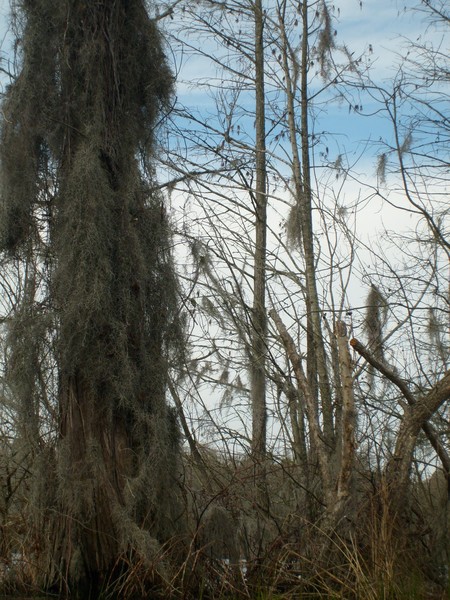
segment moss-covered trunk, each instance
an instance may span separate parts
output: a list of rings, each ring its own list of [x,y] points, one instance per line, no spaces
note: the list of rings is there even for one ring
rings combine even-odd
[[[119,506],[123,505],[123,467],[117,459],[113,429],[104,414],[101,418],[95,409],[94,399],[83,388],[83,384],[74,377],[64,383],[62,393],[61,446],[64,453],[64,462],[60,461],[58,468],[63,483],[57,497],[57,505],[60,511],[60,517],[54,521],[53,544],[50,548],[47,579],[50,585],[59,579],[58,573],[63,573],[65,581],[76,584],[77,589],[96,588],[112,571],[115,563],[122,550],[120,546],[120,537],[116,521],[116,514]]]
[[[156,123],[171,94],[172,80],[155,23],[149,18],[143,0],[112,0],[106,3],[45,0],[21,3],[23,58],[22,72],[9,91],[3,109],[1,162],[2,174],[2,248],[18,257],[31,239],[44,243],[52,265],[47,283],[47,304],[55,329],[50,333],[55,347],[54,364],[58,372],[59,390],[54,394],[59,420],[54,463],[34,476],[49,483],[37,497],[40,524],[46,523],[41,538],[40,579],[64,591],[73,588],[95,592],[126,565],[133,571],[133,561],[152,561],[161,543],[174,534],[177,457],[177,428],[165,398],[168,367],[181,343],[175,280],[170,253],[170,235],[162,197],[154,192],[152,159],[154,151]],[[49,174],[54,183],[48,188]]]

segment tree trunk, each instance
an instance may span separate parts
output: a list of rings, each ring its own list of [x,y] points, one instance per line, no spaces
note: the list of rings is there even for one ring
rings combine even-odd
[[[409,475],[418,434],[422,429],[441,461],[448,484],[450,480],[450,457],[429,420],[450,395],[450,374],[447,372],[425,397],[417,399],[412,393],[404,380],[388,366],[373,356],[362,343],[353,338],[350,343],[353,348],[401,391],[408,404],[397,435],[394,453],[387,465],[385,471],[386,482],[392,496],[391,501],[394,510],[400,509],[407,497],[407,490],[409,483]]]
[[[329,518],[330,529],[335,530],[340,526],[343,518],[347,519],[347,523],[351,523],[354,517],[349,510],[349,504],[352,500],[352,480],[354,473],[355,437],[355,406],[353,390],[352,363],[348,345],[347,329],[345,323],[338,321],[335,327],[335,334],[337,338],[341,387],[340,394],[342,398],[342,417],[340,421],[341,430],[336,432],[338,441],[337,449],[341,450],[337,460],[338,470],[336,492],[332,501],[327,507]]]
[[[302,365],[302,361],[298,353],[293,340],[276,311],[273,308],[269,313],[275,324],[288,357],[293,369],[296,378],[297,384],[305,403],[305,410],[308,422],[311,439],[317,452],[318,459],[323,488],[323,493],[326,501],[333,497],[333,488],[332,473],[330,467],[330,452],[328,447],[323,440],[324,435],[320,424],[316,409],[316,403]]]
[[[61,579],[73,585],[73,592],[79,594],[96,593],[106,581],[122,551],[116,519],[112,514],[123,502],[123,497],[119,488],[119,476],[123,485],[124,472],[119,474],[111,428],[106,415],[99,415],[95,408],[95,400],[86,390],[79,378],[66,378],[62,384],[61,395],[62,420],[61,425],[61,444],[65,462],[58,464],[60,487],[57,496],[61,513],[55,524],[53,546],[50,550],[50,565],[46,578],[50,585]]]
[[[410,478],[410,472],[413,460],[414,450],[416,445],[419,432],[446,400],[450,399],[450,371],[448,371],[423,398],[418,399],[413,405],[406,407],[396,439],[395,450],[385,469],[385,475],[389,496],[389,508],[393,515],[399,514],[406,503]]]
[[[266,361],[266,350],[267,320],[265,303],[266,291],[267,206],[266,175],[265,105],[264,78],[264,47],[263,43],[264,19],[261,0],[256,0],[254,8],[255,26],[255,75],[256,149],[255,233],[254,279],[252,324],[253,330],[251,366],[252,422],[253,426],[252,437],[252,451],[254,460],[259,463],[264,460],[266,449],[266,375],[265,371]]]
[[[298,223],[305,263],[307,334],[307,375],[311,391],[316,399],[317,406],[316,410],[319,411],[319,391],[323,419],[324,437],[330,449],[335,445],[331,391],[329,380],[324,339],[322,330],[320,305],[317,288],[312,211],[312,193],[310,159],[309,118],[308,78],[309,68],[309,39],[308,2],[303,2],[301,7],[302,27],[300,78],[300,153],[297,137],[297,126],[295,120],[295,92],[297,84],[296,78],[292,78],[289,62],[290,57],[295,60],[295,52],[290,48],[285,31],[283,15],[279,15],[279,25],[282,38],[282,51],[283,66],[286,83],[286,95],[289,135],[292,154],[292,167],[296,196],[296,208],[299,214]]]
[[[266,300],[266,263],[267,241],[267,193],[265,111],[264,68],[264,20],[262,0],[255,0],[254,10],[255,28],[255,102],[256,134],[255,157],[256,178],[255,199],[255,238],[251,354],[250,378],[251,382],[252,432],[251,450],[254,463],[255,503],[261,510],[261,515],[267,514],[269,500],[267,495],[265,466],[267,435],[266,377],[267,329]],[[261,554],[264,532],[261,516],[258,516],[257,539],[258,554]]]
[[[170,236],[161,197],[154,190],[152,178],[153,135],[163,107],[167,106],[172,90],[172,75],[165,59],[159,33],[142,0],[113,0],[101,3],[87,3],[82,0],[20,2],[22,72],[10,87],[3,107],[2,140],[2,198],[8,218],[3,235],[11,250],[20,252],[33,236],[45,238],[52,261],[48,305],[52,311],[52,342],[57,348],[48,363],[58,371],[59,390],[53,390],[59,410],[59,431],[53,462],[41,460],[42,469],[34,474],[38,510],[33,513],[41,532],[36,579],[65,593],[70,590],[82,596],[97,593],[107,580],[112,586],[117,575],[133,576],[136,563],[149,565],[160,547],[175,531],[175,519],[178,439],[176,422],[165,400],[168,368],[183,340],[178,318],[177,289],[170,253]],[[51,197],[45,197],[46,183],[49,174],[54,182]]]

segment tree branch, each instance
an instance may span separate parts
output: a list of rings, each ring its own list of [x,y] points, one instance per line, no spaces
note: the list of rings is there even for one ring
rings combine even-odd
[[[331,485],[331,481],[329,467],[329,457],[327,449],[323,439],[323,433],[320,427],[314,398],[312,396],[309,383],[303,369],[301,358],[298,353],[294,342],[277,312],[273,309],[270,309],[269,314],[275,324],[288,357],[292,365],[297,382],[299,388],[305,401],[306,413],[310,429],[311,436],[318,455],[325,490],[329,492]]]
[[[413,405],[416,401],[405,380],[400,377],[389,367],[379,360],[375,358],[363,344],[354,338],[350,340],[350,344],[365,360],[394,384],[402,393],[409,405]]]
[[[447,372],[443,379],[440,380],[424,398],[418,401],[411,392],[406,382],[400,377],[390,368],[380,361],[375,358],[361,342],[354,338],[350,341],[350,345],[370,364],[394,384],[401,392],[411,407],[418,406],[416,419],[421,420],[420,426],[440,459],[449,485],[450,485],[450,457],[447,451],[440,441],[439,436],[434,427],[427,421],[446,399],[450,397],[450,372]]]

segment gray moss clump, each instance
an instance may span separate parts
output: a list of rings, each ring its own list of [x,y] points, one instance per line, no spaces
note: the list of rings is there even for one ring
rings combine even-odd
[[[0,159],[0,245],[4,254],[27,261],[31,255],[37,264],[46,264],[46,308],[51,315],[54,364],[58,374],[57,411],[59,418],[54,468],[48,465],[50,507],[42,497],[38,502],[41,512],[46,509],[54,533],[41,556],[47,585],[68,585],[109,578],[123,552],[142,554],[142,549],[166,540],[175,532],[178,428],[165,399],[168,368],[183,343],[177,301],[177,287],[170,250],[170,230],[161,196],[154,192],[153,165],[156,123],[169,104],[173,82],[157,27],[149,17],[143,0],[112,0],[103,4],[78,0],[25,0],[15,3],[16,25],[19,31],[22,70],[9,89],[2,108]],[[11,328],[11,348],[24,343],[24,336]],[[123,522],[130,522],[129,535],[124,534]],[[38,303],[37,294],[26,302]],[[34,476],[41,479],[47,475],[41,471]]]

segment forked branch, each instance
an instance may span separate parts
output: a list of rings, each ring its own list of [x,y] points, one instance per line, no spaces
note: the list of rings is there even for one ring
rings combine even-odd
[[[419,429],[422,428],[430,443],[436,452],[442,464],[447,480],[450,486],[450,457],[447,451],[440,441],[438,434],[432,425],[427,421],[450,396],[450,372],[447,372],[444,376],[423,399],[417,400],[409,388],[405,380],[399,376],[389,367],[374,357],[364,345],[354,338],[350,341],[350,345],[371,365],[395,385],[402,393],[409,406],[415,407],[409,417],[415,421],[420,422]]]

